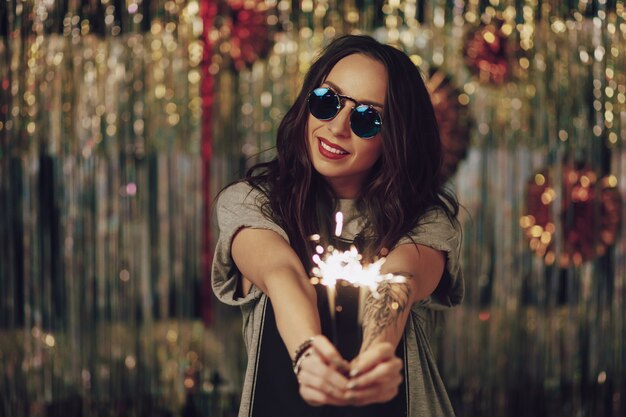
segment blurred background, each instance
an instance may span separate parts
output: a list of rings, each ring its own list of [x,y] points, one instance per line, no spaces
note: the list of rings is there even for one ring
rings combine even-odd
[[[626,224],[626,1],[620,0],[84,0],[7,0],[0,2],[0,416],[235,416],[245,361],[239,310],[218,305],[209,288],[214,231],[211,204],[216,193],[253,163],[271,158],[277,125],[294,98],[303,75],[321,47],[344,33],[366,33],[406,51],[429,84],[446,151],[445,176],[463,205],[463,260],[467,286],[464,304],[444,315],[432,344],[458,416],[622,416],[626,414]]]

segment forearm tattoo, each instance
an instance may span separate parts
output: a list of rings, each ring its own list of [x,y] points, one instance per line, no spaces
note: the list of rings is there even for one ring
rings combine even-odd
[[[381,296],[377,298],[370,293],[366,299],[363,314],[363,321],[362,325],[363,333],[363,339],[362,350],[366,350],[388,327],[397,325],[398,318],[409,305],[411,290],[408,280],[411,279],[408,275],[406,282],[382,282],[377,291]]]

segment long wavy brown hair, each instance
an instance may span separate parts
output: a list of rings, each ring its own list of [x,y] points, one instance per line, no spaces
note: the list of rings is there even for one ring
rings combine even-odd
[[[349,35],[338,38],[329,44],[309,69],[298,97],[281,122],[278,130],[276,147],[277,155],[272,161],[257,164],[249,169],[242,181],[246,181],[266,195],[267,201],[262,212],[283,228],[289,237],[291,244],[306,268],[310,268],[312,247],[309,237],[316,233],[329,240],[334,223],[333,215],[338,201],[323,177],[315,171],[312,164],[306,138],[308,112],[307,99],[310,91],[321,85],[335,64],[344,57],[358,52],[383,63],[387,71],[388,83],[384,106],[382,137],[382,155],[373,167],[357,200],[357,207],[366,216],[367,226],[362,235],[365,244],[362,250],[366,257],[373,258],[385,248],[391,249],[400,238],[409,234],[427,211],[436,208],[441,208],[455,225],[459,205],[454,195],[444,187],[440,175],[442,160],[442,148],[433,107],[420,72],[405,53],[391,46],[382,44],[368,36]]]

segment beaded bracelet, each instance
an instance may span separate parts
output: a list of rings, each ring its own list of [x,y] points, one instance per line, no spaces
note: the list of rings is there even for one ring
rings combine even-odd
[[[294,374],[295,374],[298,379],[298,377],[301,369],[301,365],[305,358],[309,357],[311,354],[311,350],[307,349],[303,355],[301,355],[293,367]],[[299,378],[298,381],[299,383]]]
[[[303,343],[299,345],[294,354],[294,358],[292,361],[292,367],[296,375],[299,373],[301,360],[304,358],[304,353],[311,348],[314,338],[312,337],[303,342]]]

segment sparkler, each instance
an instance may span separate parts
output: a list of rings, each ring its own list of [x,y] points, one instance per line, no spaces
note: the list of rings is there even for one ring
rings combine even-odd
[[[381,268],[387,258],[382,257],[373,262],[364,264],[362,260],[362,256],[353,244],[348,251],[340,251],[331,245],[326,248],[318,244],[315,249],[316,253],[312,258],[316,266],[312,268],[312,283],[326,286],[333,335],[333,341],[337,344],[336,312],[338,308],[336,304],[337,291],[336,286],[339,280],[359,288],[358,307],[358,326],[362,326],[364,308],[367,297],[371,294],[375,298],[380,298],[379,287],[382,283],[400,283],[406,280],[405,276],[396,275],[389,273],[381,275]],[[336,222],[335,235],[340,237],[343,227],[343,216],[342,212],[336,212]],[[319,242],[320,235],[313,235],[310,239]]]

